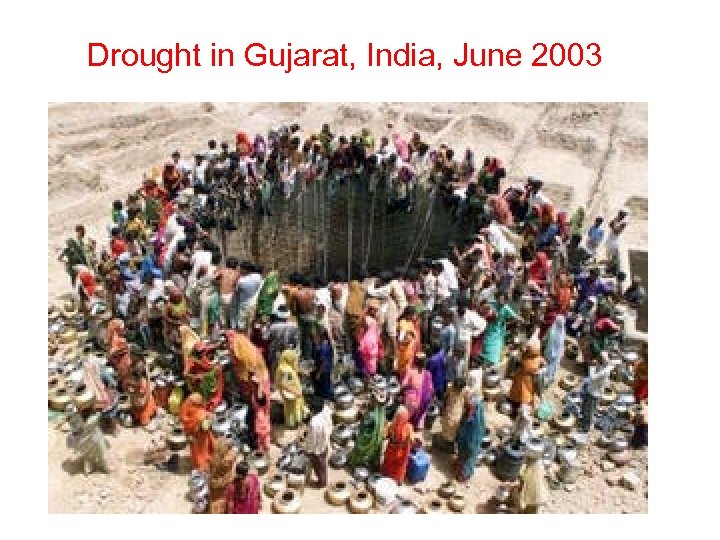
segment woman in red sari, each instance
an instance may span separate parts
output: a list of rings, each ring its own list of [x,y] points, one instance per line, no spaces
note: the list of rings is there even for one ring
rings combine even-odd
[[[250,471],[246,463],[237,463],[235,471],[235,480],[228,485],[225,492],[226,506],[226,514],[258,514],[261,506],[261,499],[260,484],[257,474]]]
[[[388,443],[384,453],[381,470],[382,474],[395,480],[398,484],[402,484],[405,477],[411,449],[413,442],[413,429],[409,419],[409,413],[406,407],[399,406],[392,421],[387,429],[387,433]]]
[[[551,264],[545,252],[539,251],[536,255],[535,260],[528,264],[527,268],[528,284],[529,287],[539,292],[543,292],[547,287],[551,272]]]
[[[117,372],[119,387],[125,389],[130,375],[131,361],[129,346],[125,336],[125,327],[124,322],[120,319],[112,319],[108,325],[107,335],[108,343],[108,364]]]

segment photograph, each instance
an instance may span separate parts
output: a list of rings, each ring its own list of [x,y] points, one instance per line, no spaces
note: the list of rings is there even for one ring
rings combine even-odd
[[[48,514],[648,514],[648,103],[641,102],[48,102]]]

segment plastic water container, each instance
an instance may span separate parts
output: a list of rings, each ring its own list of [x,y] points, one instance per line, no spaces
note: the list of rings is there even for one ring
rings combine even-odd
[[[410,485],[424,481],[428,473],[430,465],[430,458],[421,447],[411,452],[409,459],[406,475],[406,480]]]

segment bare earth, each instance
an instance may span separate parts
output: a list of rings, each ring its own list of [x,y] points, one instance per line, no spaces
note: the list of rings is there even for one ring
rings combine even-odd
[[[281,123],[297,122],[309,133],[327,122],[339,133],[354,133],[366,125],[378,136],[396,131],[403,133],[418,131],[433,143],[449,143],[459,154],[469,145],[480,159],[488,153],[505,158],[510,180],[533,174],[546,181],[547,190],[560,207],[572,210],[582,203],[594,214],[610,218],[623,205],[630,210],[632,220],[624,235],[626,247],[647,251],[647,104],[529,103],[414,103],[404,104],[260,103],[216,104],[69,103],[48,105],[48,300],[67,292],[69,284],[61,263],[55,261],[65,239],[76,224],[85,223],[90,236],[104,242],[112,199],[123,198],[137,187],[143,172],[167,159],[171,151],[178,148],[187,160],[211,138],[232,141],[235,131],[262,132]],[[110,440],[115,472],[87,477],[77,473],[64,442],[65,436],[52,422],[48,428],[49,512],[188,513],[192,505],[186,498],[188,476],[162,473],[141,465],[142,451],[150,436],[142,429],[121,429]],[[593,448],[586,457],[586,470],[572,490],[552,490],[548,513],[647,513],[647,453],[638,452],[634,461],[619,471],[636,470],[643,484],[636,492],[606,483],[619,472],[603,473],[597,466],[603,451]],[[480,511],[498,483],[486,467],[480,467],[467,490],[467,512]],[[308,489],[303,496],[303,513],[346,512],[325,503],[321,491]],[[446,456],[433,454],[433,468],[423,487],[434,489],[451,473]],[[498,426],[510,420],[493,412],[489,415],[490,426]],[[412,498],[421,503],[431,496],[412,491]],[[278,432],[275,439],[285,441],[293,435]],[[347,474],[331,470],[331,480]],[[270,512],[268,500],[262,510]]]

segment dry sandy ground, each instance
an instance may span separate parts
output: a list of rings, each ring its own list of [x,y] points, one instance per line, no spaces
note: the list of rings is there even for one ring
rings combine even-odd
[[[378,137],[386,133],[418,131],[433,143],[447,142],[459,154],[469,145],[480,159],[485,153],[504,157],[510,179],[521,179],[531,173],[544,179],[553,198],[564,208],[573,209],[580,203],[608,219],[622,206],[630,207],[632,219],[624,237],[627,247],[647,250],[647,104],[529,103],[422,103],[398,104],[264,103],[218,104],[69,103],[48,105],[48,299],[68,291],[68,279],[56,257],[75,224],[85,223],[91,236],[104,242],[111,201],[135,189],[144,171],[168,158],[171,151],[178,148],[186,159],[206,146],[207,139],[232,140],[238,128],[253,133],[296,120],[307,131],[317,130],[326,121],[339,133],[352,133],[367,125]],[[117,466],[114,474],[86,477],[75,472],[64,444],[64,435],[51,425],[48,430],[49,512],[187,512],[191,508],[186,495],[186,476],[160,473],[140,465],[140,454],[148,435],[140,430],[121,430],[112,440],[111,454]],[[588,458],[587,469],[572,492],[554,490],[548,511],[559,513],[647,512],[646,487],[635,492],[605,484],[609,474],[598,472],[594,450]],[[490,495],[497,482],[486,468],[480,468],[468,492],[470,512]],[[303,501],[305,512],[345,511],[327,506],[317,490],[308,490]],[[446,460],[436,455],[426,487],[437,487],[449,470]],[[633,464],[647,486],[647,456],[643,451]],[[507,419],[493,416],[491,422]]]

